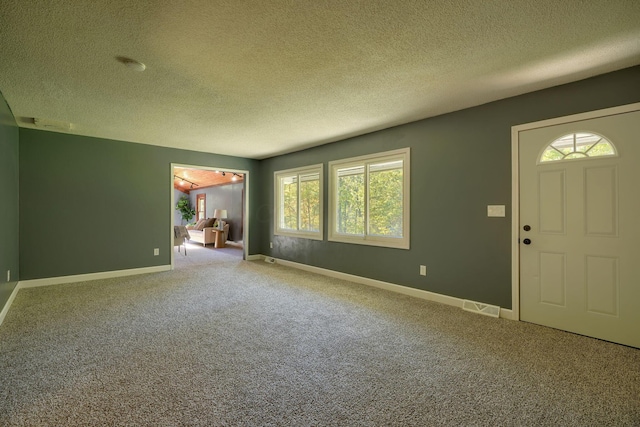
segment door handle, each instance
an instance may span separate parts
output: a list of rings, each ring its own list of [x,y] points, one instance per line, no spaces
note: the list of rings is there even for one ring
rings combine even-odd
[[[531,240],[527,238],[526,237],[523,241],[523,242],[525,245],[529,245],[531,244]]]

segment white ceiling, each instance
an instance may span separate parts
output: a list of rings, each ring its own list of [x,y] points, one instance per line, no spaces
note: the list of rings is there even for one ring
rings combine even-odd
[[[34,127],[33,118],[73,123],[70,133],[253,158],[264,158],[354,136],[483,103],[640,64],[640,0],[583,1],[579,0],[435,0],[271,0],[134,1],[130,0],[3,0],[0,15],[0,88],[21,127]],[[135,72],[115,60],[120,55],[146,63],[146,72]]]

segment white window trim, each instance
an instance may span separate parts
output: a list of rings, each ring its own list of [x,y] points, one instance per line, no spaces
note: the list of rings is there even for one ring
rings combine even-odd
[[[405,249],[410,249],[410,147],[406,148],[334,161],[328,163],[329,173],[329,225],[328,240],[337,242]],[[337,169],[360,164],[390,160],[403,160],[403,238],[380,236],[357,236],[341,234],[336,231],[336,198],[338,194],[336,174],[337,174]]]
[[[278,171],[274,171],[274,235],[304,238],[315,240],[323,240],[323,234],[324,230],[323,226],[324,222],[323,202],[324,196],[323,188],[324,176],[324,169],[323,164],[317,164],[308,166]],[[319,182],[320,186],[319,191],[319,210],[320,214],[319,223],[319,231],[309,231],[285,229],[280,228],[280,193],[279,178],[287,176],[311,174],[312,173],[319,173]],[[298,201],[299,204],[299,196]]]

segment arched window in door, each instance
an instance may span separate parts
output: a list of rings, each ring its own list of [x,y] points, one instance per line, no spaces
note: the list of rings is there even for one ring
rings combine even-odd
[[[586,159],[584,158],[611,156],[616,156],[617,152],[613,144],[603,136],[591,133],[583,132],[579,132],[565,135],[555,140],[547,146],[540,156],[539,163],[549,162],[563,160]]]

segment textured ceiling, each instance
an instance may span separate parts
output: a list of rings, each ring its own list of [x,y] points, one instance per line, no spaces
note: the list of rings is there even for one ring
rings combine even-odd
[[[640,0],[583,1],[579,0],[470,0],[466,1],[352,0],[138,1],[3,0],[0,15],[0,88],[21,127],[34,127],[33,118],[73,123],[70,133],[254,158],[263,158],[349,137],[622,68],[640,64]],[[135,72],[114,59],[121,55],[146,63],[146,72]]]

